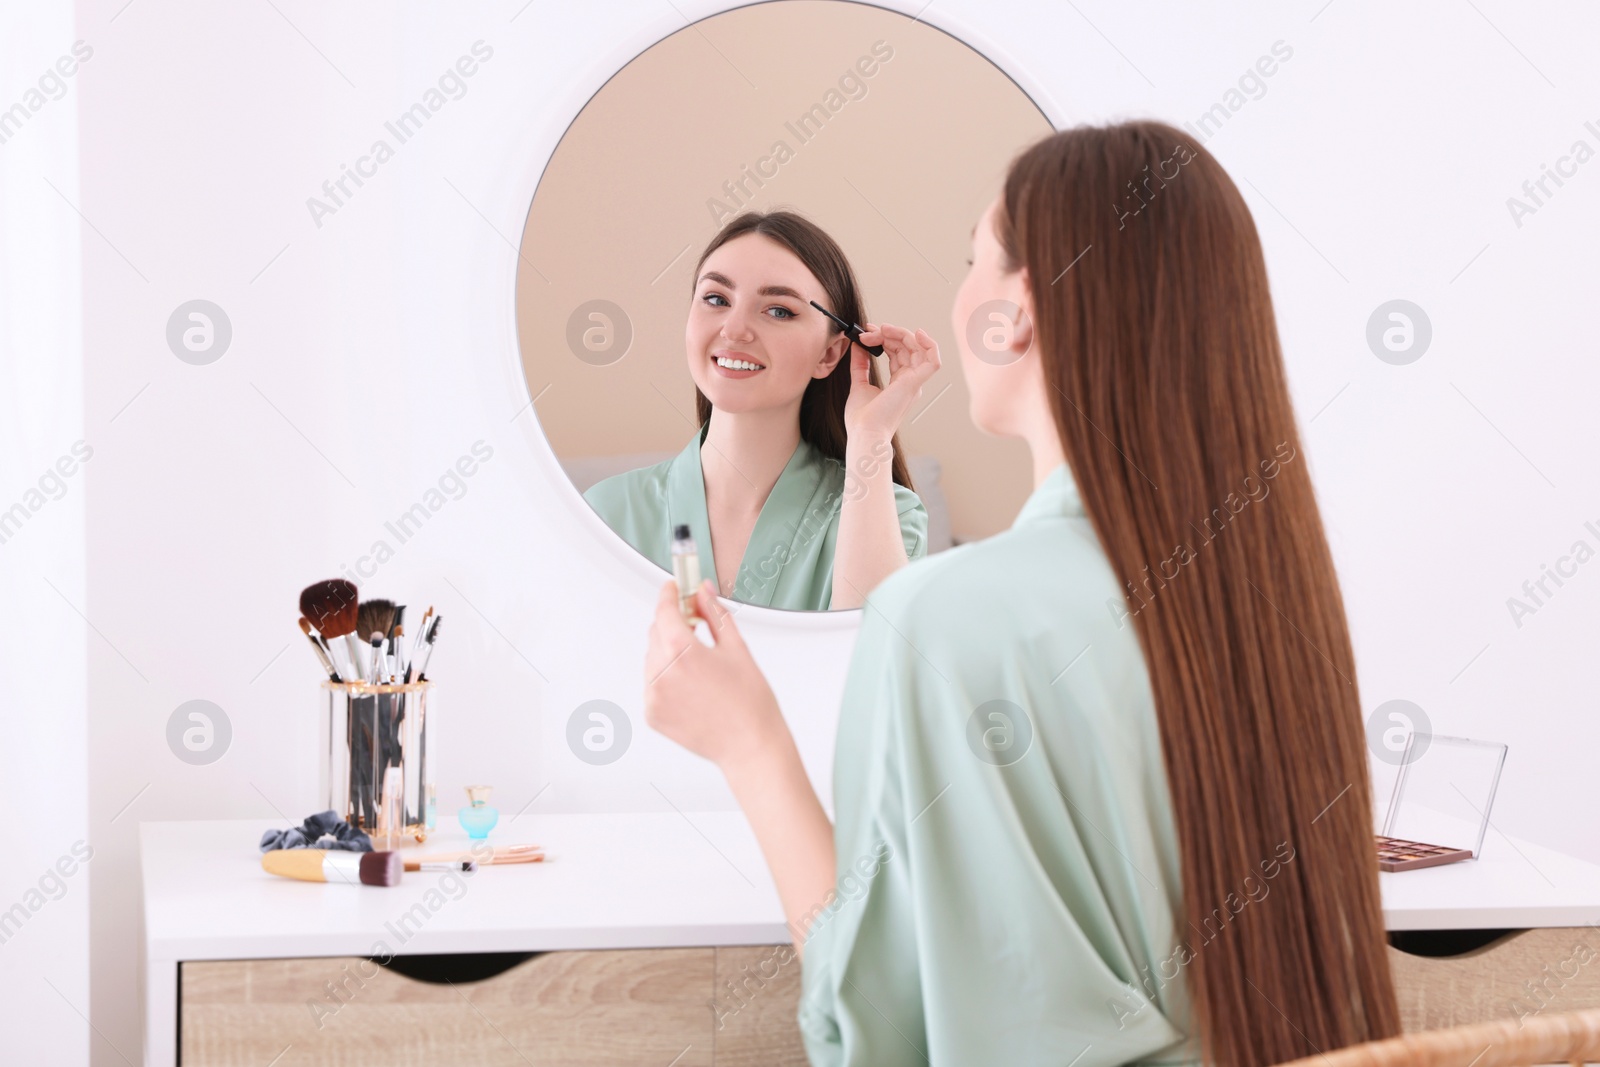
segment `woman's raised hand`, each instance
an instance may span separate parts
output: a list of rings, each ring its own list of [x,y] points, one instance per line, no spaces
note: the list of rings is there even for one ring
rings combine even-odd
[[[681,615],[676,583],[669,581],[662,587],[649,637],[645,666],[644,716],[649,726],[691,751],[714,762],[726,773],[758,758],[776,742],[781,742],[788,730],[775,696],[734,623],[732,614],[721,606],[708,578],[696,592],[696,610],[709,626],[715,644],[705,646]]]
[[[938,344],[923,329],[912,331],[895,325],[866,323],[861,335],[861,344],[851,344],[850,351],[852,383],[844,414],[847,434],[852,440],[859,434],[886,440],[896,432],[912,405],[921,395],[923,386],[941,366]],[[882,387],[875,386],[868,380],[869,356],[862,345],[881,344],[889,360],[889,383]]]

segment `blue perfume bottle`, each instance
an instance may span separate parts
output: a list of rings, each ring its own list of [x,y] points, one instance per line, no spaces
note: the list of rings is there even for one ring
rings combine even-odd
[[[458,818],[471,839],[484,839],[497,824],[499,815],[498,809],[487,804],[493,788],[485,785],[466,786],[470,806],[458,810]]]

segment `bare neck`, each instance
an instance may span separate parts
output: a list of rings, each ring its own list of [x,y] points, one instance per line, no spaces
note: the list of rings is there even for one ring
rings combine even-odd
[[[1036,489],[1065,458],[1060,436],[1051,407],[1044,397],[1043,385],[1036,382],[1024,395],[1024,414],[1020,434],[1028,445],[1031,456],[1034,488]]]
[[[713,504],[736,513],[758,513],[800,442],[797,404],[789,408],[743,413],[715,412],[699,455],[709,508]]]
[[[1033,477],[1033,485],[1036,490],[1055,468],[1065,461],[1058,434],[1053,424],[1048,429],[1048,434],[1028,437],[1028,443],[1032,459]]]

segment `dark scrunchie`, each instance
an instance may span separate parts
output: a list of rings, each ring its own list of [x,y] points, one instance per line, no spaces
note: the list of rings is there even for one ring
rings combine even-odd
[[[279,849],[313,848],[364,852],[372,850],[372,842],[367,834],[354,828],[338,817],[335,811],[330,810],[309,816],[301,826],[285,830],[268,830],[263,833],[259,848],[263,852]]]

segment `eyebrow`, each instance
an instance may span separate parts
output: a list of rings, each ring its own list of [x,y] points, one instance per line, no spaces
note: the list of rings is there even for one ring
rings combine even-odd
[[[768,285],[758,290],[758,295],[767,296],[785,296],[800,301],[805,299],[798,291],[786,286],[774,286]],[[701,277],[701,282],[709,280],[720,284],[729,289],[736,289],[735,285],[730,279],[718,272],[708,272]]]

